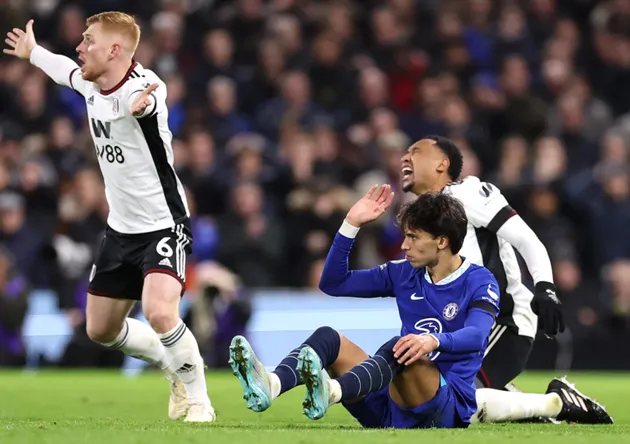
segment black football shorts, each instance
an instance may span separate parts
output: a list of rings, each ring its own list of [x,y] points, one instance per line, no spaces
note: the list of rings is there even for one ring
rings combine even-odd
[[[482,363],[482,367],[476,378],[476,384],[477,388],[490,388],[502,390],[521,373],[525,370],[533,345],[533,340],[528,337],[520,335],[510,327],[505,325],[495,324],[490,333],[488,346]]]
[[[186,260],[192,249],[192,236],[189,220],[170,228],[153,232],[138,234],[123,234],[115,231],[107,226],[91,272],[88,290],[93,295],[119,299],[141,300],[144,280],[145,276],[151,273],[166,273],[177,279],[182,285],[182,296],[185,290],[186,274]]]

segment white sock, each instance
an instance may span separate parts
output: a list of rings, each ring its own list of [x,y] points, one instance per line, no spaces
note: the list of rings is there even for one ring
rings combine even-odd
[[[329,405],[332,405],[336,403],[340,402],[342,394],[341,386],[340,385],[338,381],[334,379],[329,379]]]
[[[167,370],[172,373],[176,374],[180,380],[184,383],[188,397],[189,402],[200,402],[206,404],[210,404],[207,391],[203,360],[200,354],[198,345],[196,339],[188,329],[181,319],[175,328],[166,333],[158,335],[166,350],[166,356],[168,360]]]
[[[123,351],[127,355],[138,358],[155,365],[162,369],[167,366],[165,348],[160,341],[159,337],[150,326],[138,320],[131,318],[127,318],[121,331],[114,341],[102,345]]]
[[[554,393],[548,394],[535,394],[514,392],[510,392],[484,388],[476,390],[476,398],[478,407],[477,411],[471,419],[471,422],[500,422],[535,418],[533,417],[554,418],[561,412],[562,406],[562,401],[558,395]]]
[[[271,372],[269,372],[269,377],[271,392],[271,397],[272,401],[276,399],[279,395],[281,390],[281,382],[279,378],[275,373]]]

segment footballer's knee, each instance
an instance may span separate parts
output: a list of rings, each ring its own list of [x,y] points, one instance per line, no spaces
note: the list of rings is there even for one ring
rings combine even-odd
[[[143,290],[142,301],[143,310],[145,317],[153,329],[158,333],[165,333],[176,327],[180,319],[179,312],[179,305],[182,286],[180,282],[172,276],[164,273],[151,273],[145,277]]]
[[[100,344],[107,344],[115,340],[123,328],[123,325],[114,325],[93,320],[89,316],[86,321],[86,331],[89,338],[93,341]]]
[[[150,303],[143,306],[145,317],[153,329],[158,333],[166,333],[176,327],[180,319],[178,312],[176,311],[170,306],[166,304],[154,303]]]

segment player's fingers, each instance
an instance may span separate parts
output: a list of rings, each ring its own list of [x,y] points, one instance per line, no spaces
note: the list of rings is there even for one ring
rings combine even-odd
[[[382,204],[383,200],[384,190],[386,189],[387,185],[383,184],[385,185],[381,185],[378,190],[375,197],[375,201],[380,204],[381,202]]]
[[[418,353],[418,349],[417,345],[412,345],[412,346],[408,348],[404,354],[398,359],[398,363],[402,364],[407,362],[408,360],[412,358]]]
[[[383,211],[387,210],[391,205],[393,201],[394,196],[394,192],[390,192],[386,197],[385,201],[381,204],[381,207]]]
[[[380,204],[385,202],[386,196],[388,192],[390,185],[386,184],[382,185],[377,193],[376,201]]]
[[[160,84],[155,83],[153,84],[152,84],[142,93],[147,96],[157,89],[159,85]]]
[[[35,20],[31,19],[27,22],[26,27],[26,32],[29,33],[33,33],[33,25],[34,21]]]
[[[371,197],[374,192],[378,187],[378,186],[379,185],[375,184],[367,191],[364,197],[370,199],[371,199]]]
[[[13,48],[15,48],[16,44],[15,42],[9,39],[5,39],[5,43]]]
[[[17,28],[13,28],[12,32],[16,34],[16,35],[21,37],[21,36],[25,34],[21,29]]]
[[[405,362],[405,365],[408,366],[414,363],[420,359],[424,354],[421,351],[415,350],[413,355],[412,355],[410,359]]]
[[[394,352],[394,357],[396,358],[400,356],[410,345],[410,341],[408,337],[404,337],[400,338],[395,345],[393,350]]]
[[[19,37],[15,34],[12,32],[8,32],[7,34],[8,38],[16,42],[19,40]]]
[[[10,55],[14,55],[16,54],[15,50],[5,49],[3,49],[3,53]]]
[[[400,338],[394,346],[393,349],[395,359],[396,358],[400,355],[399,354],[403,352],[405,348],[405,338]]]

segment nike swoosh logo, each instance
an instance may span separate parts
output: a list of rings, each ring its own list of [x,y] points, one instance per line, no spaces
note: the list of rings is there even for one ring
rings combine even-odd
[[[422,296],[416,297],[416,293],[413,293],[410,298],[412,299],[410,300],[422,300],[426,297]]]

